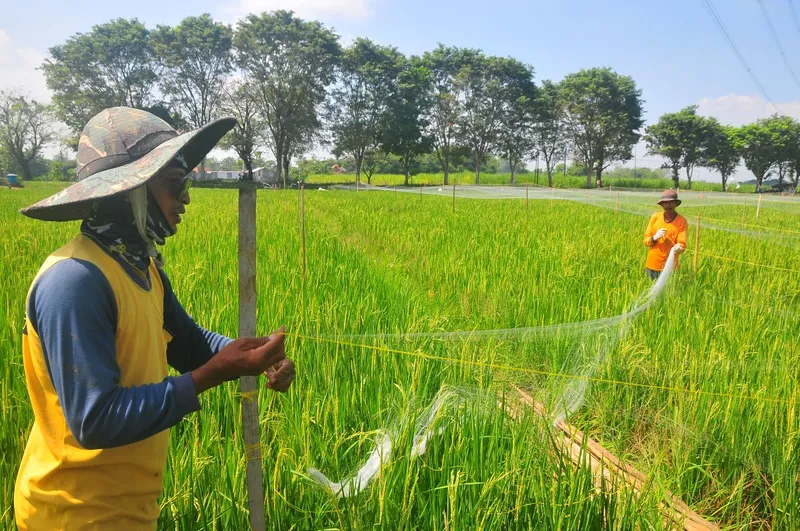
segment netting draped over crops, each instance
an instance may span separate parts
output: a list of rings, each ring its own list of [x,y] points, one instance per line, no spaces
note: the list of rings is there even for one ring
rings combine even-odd
[[[494,361],[479,362],[474,365],[495,371],[494,378],[527,387],[549,413],[549,421],[555,425],[567,419],[583,406],[592,379],[604,363],[613,362],[613,353],[626,334],[633,319],[653,305],[667,286],[676,264],[676,253],[673,247],[661,274],[648,290],[638,297],[627,312],[615,316],[581,322],[509,329],[405,334],[378,334],[343,336],[348,341],[379,341],[387,343],[402,341],[407,345],[457,341],[465,343],[472,351],[491,350],[499,354]],[[376,445],[361,467],[350,477],[334,482],[318,469],[312,467],[308,471],[313,480],[339,497],[353,496],[363,491],[389,460],[393,451],[407,451],[411,460],[425,454],[429,440],[449,422],[457,424],[459,412],[467,403],[492,408],[492,398],[464,388],[444,385],[429,405],[416,415],[411,411],[403,412],[391,426],[376,428]],[[397,441],[402,439],[402,433],[413,431],[409,449],[398,446]]]

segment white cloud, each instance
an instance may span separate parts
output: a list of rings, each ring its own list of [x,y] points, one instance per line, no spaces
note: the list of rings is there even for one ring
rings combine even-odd
[[[334,17],[350,20],[363,20],[369,18],[374,12],[372,5],[373,0],[235,0],[220,7],[221,11],[233,19],[239,19],[250,13],[258,13],[283,9],[294,11],[298,17],[309,19],[328,18]]]
[[[38,69],[46,57],[37,50],[27,48],[18,48],[14,46],[12,38],[6,30],[0,28],[0,89],[14,89],[43,101],[48,101],[51,96],[46,86],[44,74]]]
[[[758,119],[768,117],[773,114],[777,113],[800,119],[800,101],[779,103],[775,106],[759,97],[747,96],[732,93],[718,98],[702,98],[698,103],[698,114],[716,117],[721,123],[739,126],[753,122]]]

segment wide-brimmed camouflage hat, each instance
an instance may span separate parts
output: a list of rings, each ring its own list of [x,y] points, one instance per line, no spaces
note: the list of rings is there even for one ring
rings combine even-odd
[[[144,184],[180,154],[189,170],[195,168],[224,135],[237,124],[235,118],[224,118],[213,121],[201,128],[180,135],[163,120],[148,112],[127,107],[115,107],[101,111],[88,122],[80,137],[77,158],[77,183],[35,204],[20,210],[22,214],[32,218],[48,221],[64,221],[85,219],[90,213],[92,204],[98,200],[131,190]]]

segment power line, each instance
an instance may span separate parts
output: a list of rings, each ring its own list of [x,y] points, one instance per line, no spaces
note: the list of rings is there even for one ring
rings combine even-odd
[[[800,33],[800,22],[798,22],[798,20],[793,4],[792,0],[788,0],[788,1],[790,8],[791,15],[798,33]]]
[[[750,77],[765,99],[779,112],[778,107],[759,81],[746,61],[726,29],[722,21],[718,15],[713,5],[712,0],[703,0],[706,7],[713,20],[722,33],[724,37],[740,62],[747,72]]]
[[[763,1],[764,0],[757,0],[761,10],[765,21],[783,61],[787,69],[797,85],[800,87],[800,81],[791,66],[787,58],[771,20],[767,9]]]

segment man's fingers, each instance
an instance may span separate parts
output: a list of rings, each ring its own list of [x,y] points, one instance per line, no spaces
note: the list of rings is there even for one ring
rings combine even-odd
[[[264,344],[253,349],[253,354],[263,362],[262,366],[264,371],[269,367],[279,362],[285,358],[285,349],[284,344],[285,340],[284,327],[281,327],[278,331],[269,336],[269,340]]]
[[[236,341],[238,347],[242,350],[251,350],[260,347],[264,345],[269,341],[270,337],[248,337],[244,338],[240,338]]]
[[[294,363],[290,358],[286,358],[267,371],[269,378],[266,384],[266,387],[278,392],[285,392],[290,387],[294,380],[295,374],[295,368]]]

